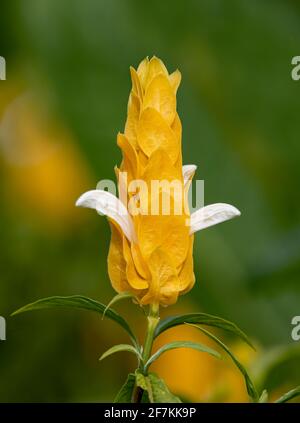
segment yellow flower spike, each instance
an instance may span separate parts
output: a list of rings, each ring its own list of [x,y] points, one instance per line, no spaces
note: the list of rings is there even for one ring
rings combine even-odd
[[[195,283],[193,267],[193,234],[199,230],[227,220],[240,214],[236,208],[227,204],[215,204],[201,208],[190,216],[187,199],[187,192],[197,166],[191,165],[182,166],[181,134],[182,134],[181,122],[176,110],[176,93],[181,81],[181,73],[177,70],[170,75],[160,58],[144,59],[136,70],[131,67],[132,90],[129,97],[124,134],[118,133],[117,142],[122,152],[123,158],[120,168],[115,168],[118,182],[120,200],[105,191],[93,190],[82,195],[77,202],[78,206],[93,208],[109,217],[112,233],[108,259],[108,270],[113,288],[119,293],[130,291],[142,305],[149,304],[156,309],[159,304],[167,306],[177,301],[178,296],[189,291]]]

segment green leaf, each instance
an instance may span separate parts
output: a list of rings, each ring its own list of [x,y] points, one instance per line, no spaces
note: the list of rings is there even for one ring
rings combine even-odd
[[[142,389],[143,389],[144,393],[142,397],[142,402],[159,403],[180,403],[181,401],[179,398],[171,393],[163,380],[154,373],[150,373],[146,375],[142,374],[140,370],[136,370],[135,374],[136,376],[136,385]]]
[[[141,402],[148,402],[153,403],[154,401],[152,388],[151,383],[149,377],[141,373],[139,369],[137,369],[135,373],[136,377],[136,385],[142,389],[144,391]]]
[[[214,340],[231,358],[234,363],[243,375],[244,377],[247,390],[248,394],[252,399],[255,402],[259,401],[258,400],[258,394],[254,385],[251,379],[243,365],[242,365],[228,347],[217,337],[205,329],[197,325],[193,324],[188,324],[188,325],[196,328],[205,334],[210,338]]]
[[[217,358],[221,357],[219,353],[212,349],[202,344],[193,342],[191,341],[177,341],[166,344],[162,347],[155,353],[151,356],[145,365],[145,370],[147,370],[152,363],[157,359],[165,352],[173,349],[182,348],[191,348],[197,350],[201,352],[205,352],[210,354]]]
[[[155,337],[159,336],[163,332],[172,327],[186,323],[199,324],[220,328],[229,332],[239,337],[254,349],[255,349],[251,342],[245,333],[240,329],[233,323],[222,318],[208,314],[204,313],[191,313],[182,315],[168,317],[160,321],[156,328],[155,333]]]
[[[119,344],[112,347],[102,354],[102,356],[98,359],[101,361],[111,355],[115,353],[125,351],[130,352],[134,354],[138,357],[139,360],[143,359],[142,358],[138,350],[133,346],[129,344]]]
[[[150,402],[157,403],[181,403],[181,399],[171,393],[168,388],[164,381],[160,378],[154,373],[149,373],[147,377],[146,378],[148,381],[148,393]],[[149,395],[149,391],[151,388],[151,396]]]
[[[266,389],[265,388],[259,398],[258,402],[261,403],[267,403],[268,401],[268,393]]]
[[[146,391],[148,390],[148,386],[146,378],[146,376],[140,372],[138,368],[135,373],[136,379],[136,385],[140,387],[141,388]]]
[[[286,393],[275,401],[275,403],[284,403],[298,396],[300,396],[300,385],[292,390]]]
[[[114,403],[131,403],[132,399],[133,392],[135,385],[135,379],[136,379],[134,374],[130,373],[127,378],[126,382],[125,383],[120,390],[114,400]]]
[[[103,313],[103,317],[101,318],[104,318],[107,311],[112,305],[124,299],[132,298],[136,298],[135,297],[132,293],[128,292],[122,292],[124,293],[120,293],[116,295],[115,295],[105,308]]]
[[[25,312],[34,310],[51,308],[62,307],[67,307],[76,308],[94,311],[99,313],[102,315],[106,307],[105,305],[99,302],[89,298],[83,296],[77,295],[65,297],[61,296],[56,296],[45,298],[29,304],[19,309],[12,314],[12,316]],[[118,313],[111,309],[108,309],[105,316],[116,322],[128,333],[132,341],[137,348],[139,346],[138,341],[136,337],[133,333],[129,325],[124,318],[119,315]]]

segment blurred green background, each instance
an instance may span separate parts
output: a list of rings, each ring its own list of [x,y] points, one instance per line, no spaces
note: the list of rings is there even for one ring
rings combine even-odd
[[[279,392],[300,383],[300,344],[291,340],[291,318],[300,314],[300,212],[299,191],[300,169],[300,83],[291,79],[291,59],[300,53],[300,7],[298,2],[290,0],[191,0],[187,2],[171,0],[144,2],[136,0],[30,0],[14,1],[1,3],[0,26],[0,54],[7,60],[7,81],[0,81],[0,125],[1,257],[0,314],[7,318],[7,340],[0,343],[0,401],[110,401],[135,363],[126,353],[98,362],[100,354],[114,343],[127,342],[126,337],[115,324],[85,312],[57,310],[37,312],[12,318],[9,314],[20,306],[44,296],[82,294],[107,302],[114,296],[107,276],[106,263],[110,234],[106,220],[93,212],[74,208],[74,202],[81,193],[96,186],[97,180],[114,177],[113,167],[120,162],[121,156],[116,144],[116,133],[123,130],[130,87],[129,65],[136,66],[147,55],[160,57],[171,72],[178,67],[184,76],[178,95],[178,107],[183,126],[183,162],[198,164],[196,178],[205,180],[205,203],[226,202],[236,205],[242,212],[241,218],[196,234],[195,256],[196,287],[174,307],[165,309],[164,314],[201,310],[233,320],[247,332],[258,346],[256,355],[245,353],[245,360],[259,381],[272,391]],[[241,379],[229,365],[216,373],[213,360],[198,354],[190,356],[169,352],[169,367],[157,365],[171,387],[187,396],[191,393],[171,378],[179,365],[187,379],[181,383],[191,387],[193,400],[244,400],[244,389]],[[144,328],[140,312],[130,303],[117,306],[142,335]],[[211,372],[191,375],[189,360],[210,364]],[[226,385],[215,390],[214,374],[223,374]]]

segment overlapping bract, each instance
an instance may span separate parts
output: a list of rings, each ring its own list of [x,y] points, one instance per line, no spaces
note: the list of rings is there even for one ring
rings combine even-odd
[[[128,113],[124,134],[118,134],[118,144],[122,151],[123,157],[120,169],[116,169],[119,185],[120,197],[129,201],[135,193],[128,192],[128,184],[133,180],[143,180],[147,185],[148,195],[146,199],[147,214],[139,214],[132,216],[136,235],[136,242],[130,242],[120,227],[111,221],[112,236],[108,259],[109,276],[116,291],[133,291],[142,304],[157,303],[168,305],[176,302],[178,295],[191,289],[194,283],[192,250],[193,240],[188,223],[189,216],[181,203],[182,214],[175,214],[174,210],[176,199],[171,192],[165,194],[170,196],[170,213],[164,216],[161,202],[158,206],[159,214],[151,214],[150,205],[151,181],[176,181],[181,184],[182,194],[178,200],[184,202],[184,182],[182,168],[181,141],[181,123],[176,110],[176,93],[181,77],[179,71],[169,74],[163,63],[154,56],[150,61],[146,59],[142,61],[137,70],[131,68],[132,88],[128,104]],[[122,180],[123,172],[127,172],[127,187]],[[137,201],[143,202],[143,198],[139,197]]]

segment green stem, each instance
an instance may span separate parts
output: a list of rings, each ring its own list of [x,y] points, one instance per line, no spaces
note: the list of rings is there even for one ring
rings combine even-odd
[[[157,325],[159,321],[159,305],[157,304],[151,304],[150,309],[149,316],[147,317],[148,323],[148,324],[145,341],[143,349],[143,353],[142,355],[144,364],[147,362],[151,355],[154,338],[154,333]]]
[[[142,357],[143,359],[140,366],[140,371],[145,374],[144,365],[147,362],[151,355],[154,339],[154,334],[156,327],[159,322],[159,304],[151,304],[150,307],[149,314],[147,318],[148,322],[146,335],[144,344],[143,349]],[[132,402],[136,403],[140,403],[143,395],[143,389],[136,385],[135,386],[132,397]]]

